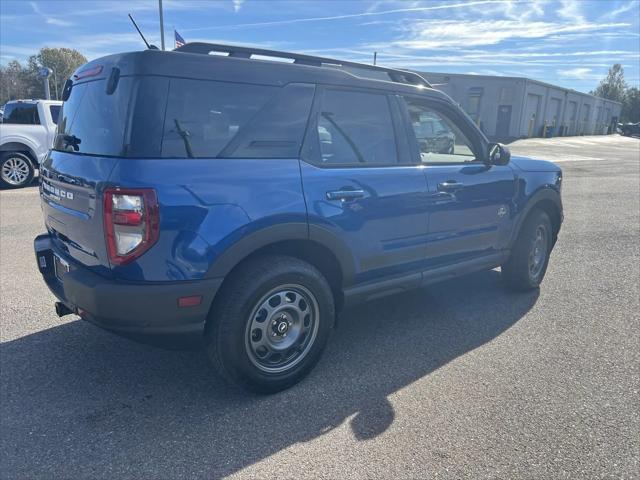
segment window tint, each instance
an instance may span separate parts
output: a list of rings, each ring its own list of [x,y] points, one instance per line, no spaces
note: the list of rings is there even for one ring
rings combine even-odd
[[[320,156],[319,161],[324,164],[393,164],[398,162],[394,130],[388,100],[385,95],[359,92],[327,89],[324,93],[316,121]]]
[[[11,103],[6,105],[3,117],[3,123],[10,124],[21,124],[36,125],[40,124],[38,112],[36,104],[28,103]]]
[[[280,90],[277,96],[266,105],[251,121],[229,145],[222,151],[220,156],[240,158],[298,158],[309,116],[315,89],[315,85],[305,84],[289,84]]]
[[[162,157],[216,157],[240,131],[276,93],[278,88],[274,87],[207,81],[179,79],[172,79],[170,89],[164,125]]]
[[[50,112],[53,123],[56,124],[58,123],[58,119],[61,107],[60,105],[50,105]]]
[[[298,158],[316,86],[304,84],[290,84],[284,87],[277,87],[150,76],[129,77],[122,76],[113,94],[106,94],[103,79],[73,85],[69,99],[62,106],[54,149],[68,152],[136,158],[185,158],[190,156],[204,158],[226,157],[261,158]]]
[[[131,91],[134,79],[130,77],[122,77],[119,82],[117,90],[113,95],[106,95],[105,90],[104,80],[100,80],[74,85],[69,98],[64,104],[59,118],[58,131],[54,149],[65,151],[110,156],[119,156],[123,154],[124,146],[124,134],[127,123],[128,109],[130,103]]]
[[[460,129],[447,117],[441,113],[425,105],[421,101],[408,97],[404,97],[419,151],[422,163],[457,163],[475,161],[475,157],[471,144]]]

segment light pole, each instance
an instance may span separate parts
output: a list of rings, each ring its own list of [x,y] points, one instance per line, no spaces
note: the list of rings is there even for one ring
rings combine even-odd
[[[162,0],[159,0],[159,14],[160,26],[161,44],[161,48],[163,52],[165,49],[164,28],[163,17],[163,13]]]
[[[45,99],[50,100],[50,94],[49,77],[53,71],[50,68],[46,67],[41,67],[38,72],[38,74],[43,80],[44,87]]]

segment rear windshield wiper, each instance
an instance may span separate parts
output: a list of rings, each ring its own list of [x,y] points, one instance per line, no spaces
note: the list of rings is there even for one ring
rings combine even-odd
[[[174,119],[175,126],[178,134],[182,137],[187,155],[190,158],[194,158],[190,141],[190,137],[191,135],[189,131],[181,128],[180,124],[178,119]]]

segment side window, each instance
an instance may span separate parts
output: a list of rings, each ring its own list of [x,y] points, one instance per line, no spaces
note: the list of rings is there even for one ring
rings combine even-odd
[[[398,163],[398,157],[393,123],[387,96],[379,94],[351,91],[327,89],[324,92],[316,120],[320,157],[318,161],[325,165],[392,164]]]
[[[219,155],[225,147],[267,103],[278,91],[278,87],[183,79],[172,79],[165,117],[162,150],[162,157],[205,157],[213,158]]]
[[[2,123],[11,124],[40,125],[40,121],[36,104],[28,103],[16,103],[12,104],[6,105]]]
[[[60,105],[50,105],[50,112],[53,123],[57,125],[58,121],[58,119],[61,107]]]
[[[429,107],[419,100],[409,97],[404,98],[419,150],[421,161],[425,163],[456,163],[471,162],[476,160],[471,143],[457,125],[443,114]]]

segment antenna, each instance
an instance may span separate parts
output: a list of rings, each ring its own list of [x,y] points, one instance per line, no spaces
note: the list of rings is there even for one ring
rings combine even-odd
[[[132,14],[128,14],[128,16],[136,29],[141,37],[145,44],[148,49],[157,49],[157,47],[150,45],[147,41],[139,28],[137,24],[131,15]]]

